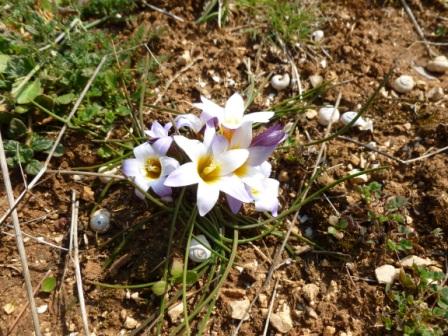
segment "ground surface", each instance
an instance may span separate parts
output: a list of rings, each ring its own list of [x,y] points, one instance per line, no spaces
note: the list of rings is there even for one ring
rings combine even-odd
[[[392,65],[396,65],[394,75],[411,74],[419,84],[411,93],[397,96],[387,86],[365,114],[374,121],[374,133],[352,130],[346,136],[366,144],[374,140],[380,149],[398,158],[405,160],[448,145],[448,112],[445,101],[430,102],[425,95],[433,87],[448,88],[447,75],[429,79],[418,74],[412,65],[425,65],[430,57],[401,5],[383,5],[365,1],[334,1],[323,1],[320,7],[322,18],[320,26],[326,34],[323,42],[309,52],[299,49],[293,53],[304,89],[309,89],[308,76],[318,74],[338,84],[323,95],[316,105],[335,102],[338,92],[342,94],[341,111],[358,109],[374,91]],[[395,263],[406,254],[389,252],[385,245],[387,239],[397,234],[397,228],[372,224],[368,218],[368,210],[382,211],[383,202],[365,205],[355,184],[347,182],[326,194],[330,202],[323,198],[309,204],[300,213],[310,218],[292,231],[305,234],[322,249],[301,250],[305,243],[293,235],[289,246],[301,252],[292,257],[285,252],[283,257],[292,259],[277,270],[268,288],[261,290],[267,298],[253,307],[250,319],[241,328],[240,335],[261,335],[274,282],[278,281],[274,311],[285,304],[291,308],[294,326],[289,335],[332,335],[386,335],[382,317],[392,303],[385,297],[384,286],[376,283],[374,271],[377,266]],[[70,175],[46,175],[36,189],[20,204],[19,214],[24,232],[62,246],[68,246],[71,189],[77,190],[81,198],[79,222],[81,263],[90,325],[96,335],[116,335],[127,332],[124,324],[125,314],[141,322],[158,307],[158,299],[148,289],[136,290],[139,298],[130,298],[125,289],[108,289],[95,286],[92,281],[120,284],[150,282],[160,277],[158,266],[165,256],[169,219],[154,213],[134,196],[131,188],[122,184],[114,184],[99,204],[113,211],[113,229],[97,238],[88,227],[89,213],[105,186],[97,178],[87,177],[75,182]],[[165,9],[186,19],[183,23],[148,9],[138,16],[138,21],[125,28],[126,34],[143,22],[150,27],[165,27],[165,32],[154,47],[156,53],[170,56],[158,74],[162,84],[152,97],[148,97],[148,105],[157,100],[161,106],[175,106],[180,111],[188,112],[202,93],[221,103],[235,91],[242,91],[249,85],[245,58],[252,60],[252,70],[260,83],[271,73],[291,72],[290,64],[280,49],[251,40],[243,29],[251,24],[250,17],[235,13],[228,25],[220,29],[214,24],[194,25],[199,8],[178,0]],[[393,195],[405,196],[409,201],[405,214],[413,249],[407,253],[430,258],[444,266],[448,250],[446,238],[432,234],[436,227],[448,235],[447,153],[443,153],[405,166],[346,140],[336,139],[328,143],[323,163],[328,169],[315,183],[323,185],[343,176],[353,168],[368,168],[377,162],[390,168],[368,176],[383,185],[382,201]],[[239,247],[237,262],[243,269],[233,268],[217,302],[208,326],[209,335],[230,335],[238,322],[230,317],[229,302],[246,297],[250,300],[260,291],[279,239],[271,237]],[[282,206],[286,207],[301,183],[311,173],[318,146],[304,147],[299,144],[308,142],[306,132],[313,139],[322,138],[324,130],[315,119],[299,116],[295,147],[277,152],[274,175],[282,177]],[[37,295],[37,306],[48,304],[49,309],[39,317],[46,335],[67,335],[71,332],[82,332],[73,273],[69,267],[61,291]],[[0,307],[12,302],[16,309],[10,314],[0,313],[0,336],[5,334],[26,302],[25,292],[14,238],[3,234],[0,241]],[[38,283],[49,269],[60,280],[66,263],[66,253],[26,238],[26,245],[34,286]],[[65,156],[52,162],[52,168],[69,168],[100,163],[87,140],[77,138],[77,133],[69,132],[63,141],[68,150]],[[432,34],[440,24],[447,24],[448,10],[428,1],[412,7],[429,39],[438,41]],[[132,237],[133,243],[120,253],[119,261],[105,272],[102,267],[120,240],[107,244],[115,235],[149,217]],[[292,94],[290,90],[268,97],[275,92],[266,84],[250,109],[254,111],[264,109]],[[338,214],[349,218],[349,227],[340,240],[327,234],[330,216]],[[15,327],[14,335],[33,335],[30,314],[26,312]],[[318,290],[311,303],[307,298],[303,286],[315,284]],[[22,189],[20,174],[13,174],[16,196]],[[3,190],[0,205],[2,213],[9,207]],[[175,239],[175,254],[183,255],[182,242]],[[159,116],[148,108],[145,118],[148,122]],[[164,329],[167,335],[172,323],[167,317]],[[163,85],[175,76],[173,82],[166,91]],[[441,53],[448,52],[441,46],[432,48]],[[319,63],[324,57],[328,63],[325,68]],[[181,57],[186,51],[190,56],[185,62]],[[192,66],[178,72],[193,60]],[[3,233],[13,231],[3,226]]]

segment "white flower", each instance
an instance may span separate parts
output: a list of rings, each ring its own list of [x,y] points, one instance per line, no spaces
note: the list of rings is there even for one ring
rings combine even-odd
[[[232,130],[239,128],[244,122],[250,122],[267,123],[273,116],[275,112],[256,112],[244,115],[245,106],[244,105],[244,101],[240,94],[234,93],[227,101],[224,108],[218,105],[205,97],[201,96],[201,103],[193,104],[202,110],[201,119],[207,121],[213,118],[217,118],[219,122],[220,126]]]
[[[218,200],[220,191],[225,193],[242,202],[251,202],[252,200],[243,183],[233,172],[241,166],[247,159],[249,154],[247,149],[227,149],[228,145],[227,141],[224,137],[215,134],[215,129],[206,126],[203,143],[197,140],[188,139],[182,136],[174,136],[175,143],[187,154],[191,161],[182,165],[170,174],[166,180],[165,185],[171,187],[177,187],[198,184],[197,195],[197,204],[200,216],[203,216],[211,210]]]
[[[163,126],[158,122],[154,121],[151,126],[151,130],[145,130],[145,134],[153,141],[153,147],[160,153],[166,153],[169,149],[172,143],[173,139],[169,134],[169,132],[172,127],[171,121]]]
[[[135,158],[124,160],[122,168],[124,175],[133,179],[134,183],[145,192],[151,188],[156,194],[163,198],[169,198],[171,195],[171,188],[164,185],[166,177],[173,171],[179,167],[178,161],[170,157],[165,156],[166,152],[159,152],[148,143],[144,143],[134,148],[133,150]],[[136,193],[140,198],[142,195],[136,188]]]

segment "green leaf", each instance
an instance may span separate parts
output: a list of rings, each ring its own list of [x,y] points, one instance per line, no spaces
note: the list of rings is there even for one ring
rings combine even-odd
[[[188,284],[192,284],[194,283],[198,280],[198,276],[197,272],[192,270],[188,270],[186,276],[186,283]]]
[[[62,144],[58,144],[53,154],[53,157],[61,157],[64,153],[64,148]],[[51,148],[48,149],[43,151],[43,153],[49,154]],[[53,146],[54,142],[52,141],[51,147]]]
[[[22,164],[25,164],[30,162],[34,155],[34,151],[30,148],[22,145],[22,146],[19,147],[19,150],[20,151],[16,152],[16,160]]]
[[[160,280],[153,284],[152,289],[153,293],[158,296],[160,296],[164,294],[165,290],[165,288],[168,290],[170,286],[169,285],[166,281],[162,280]]]
[[[7,155],[15,155],[16,151],[21,148],[20,142],[19,142],[15,140],[5,140],[4,143],[4,149]]]
[[[101,157],[102,158],[107,159],[112,157],[114,153],[113,152],[111,149],[105,146],[101,146],[97,151],[97,155]]]
[[[36,79],[36,80],[26,85],[24,89],[18,94],[17,99],[16,99],[18,104],[27,104],[31,102],[37,97],[43,93],[43,90],[39,79]]]
[[[52,145],[53,145],[53,141],[47,138],[36,135],[32,137],[31,147],[32,149],[37,152],[43,152],[47,150],[51,149]]]
[[[9,128],[7,131],[7,136],[13,139],[18,139],[24,136],[27,132],[27,128],[25,124],[19,119],[17,118],[13,118],[10,122]]]
[[[52,292],[56,287],[57,282],[55,277],[51,276],[49,276],[44,279],[41,286],[41,291],[48,293]]]
[[[6,72],[4,71],[6,70],[9,60],[12,58],[8,55],[0,54],[0,73]]]
[[[26,165],[25,169],[26,173],[32,175],[37,175],[42,168],[43,166],[43,164],[39,161],[35,159],[33,159]]]
[[[401,269],[399,275],[399,280],[402,285],[406,288],[415,288],[416,286],[412,278],[408,274],[407,275],[403,269]]]
[[[54,98],[54,102],[57,104],[62,105],[66,105],[71,103],[71,102],[75,100],[76,96],[72,93],[68,93]]]
[[[179,259],[174,259],[172,263],[170,272],[173,277],[176,278],[182,277],[183,271],[183,261]]]

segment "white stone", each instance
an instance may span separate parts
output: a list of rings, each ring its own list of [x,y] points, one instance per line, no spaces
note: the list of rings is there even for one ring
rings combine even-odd
[[[38,314],[42,314],[45,313],[48,309],[48,305],[46,304],[44,304],[36,308]]]
[[[323,336],[331,336],[335,334],[336,332],[336,328],[332,326],[326,326],[323,333]]]
[[[428,99],[432,101],[438,101],[444,98],[444,90],[440,87],[435,87],[431,89],[430,89],[427,94]]]
[[[135,329],[138,325],[139,324],[138,321],[133,318],[129,316],[127,316],[125,320],[124,325],[126,329]]]
[[[315,303],[315,299],[316,299],[318,294],[319,294],[320,289],[316,284],[310,283],[311,284],[307,284],[302,287],[302,292],[305,298],[310,304],[310,305],[314,305]]]
[[[305,115],[307,119],[312,119],[316,117],[318,113],[316,110],[312,109],[308,109],[305,111]]]
[[[317,30],[313,32],[312,31],[311,38],[314,42],[318,42],[322,40],[324,37],[324,32],[321,30]]]
[[[320,85],[321,85],[323,81],[323,77],[319,75],[311,75],[309,78],[310,83],[313,88],[315,88]]]
[[[8,315],[12,314],[14,312],[15,308],[15,307],[12,303],[8,303],[3,306],[3,308],[4,312]]]
[[[168,310],[168,314],[170,318],[173,323],[177,321],[180,318],[183,313],[184,309],[183,303],[181,301],[173,306]]]
[[[428,258],[422,258],[414,255],[410,255],[402,259],[399,263],[400,266],[405,267],[409,267],[410,269],[413,265],[420,266],[427,266],[436,264],[434,261]]]
[[[230,301],[229,304],[231,311],[231,316],[233,319],[242,320],[247,320],[249,319],[249,315],[247,311],[250,305],[250,301],[246,298],[242,300]]]
[[[352,178],[351,180],[355,183],[360,184],[368,182],[369,178],[368,178],[367,174],[362,174]],[[348,173],[351,175],[356,174],[362,172],[358,169],[353,169]]]
[[[397,277],[399,273],[399,269],[396,269],[394,266],[386,264],[379,267],[375,269],[375,274],[377,279],[379,283],[384,284],[392,284]]]
[[[287,304],[283,304],[282,310],[280,312],[274,313],[270,316],[270,323],[278,332],[283,333],[288,333],[293,327],[293,322],[291,317],[290,308]]]

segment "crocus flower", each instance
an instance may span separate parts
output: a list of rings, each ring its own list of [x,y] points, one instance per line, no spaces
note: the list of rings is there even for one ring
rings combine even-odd
[[[288,137],[280,124],[275,124],[263,132],[254,137],[251,142],[249,148],[250,149],[249,164],[253,166],[256,166],[261,164],[268,159],[268,158],[273,152],[277,146]]]
[[[154,148],[160,153],[166,153],[169,149],[171,145],[173,140],[172,136],[169,136],[169,132],[172,127],[172,123],[170,122],[162,126],[159,122],[155,121],[152,124],[151,129],[144,132],[150,138]]]
[[[198,184],[197,195],[197,204],[200,216],[203,216],[211,210],[218,200],[221,191],[242,202],[251,202],[252,200],[243,183],[233,172],[241,166],[247,159],[249,154],[247,149],[232,149],[228,150],[228,144],[226,139],[220,135],[215,134],[214,128],[206,127],[203,142],[196,140],[188,139],[182,136],[174,136],[175,143],[187,154],[191,161],[182,165],[170,174],[166,180],[165,185],[171,187],[177,187]]]
[[[124,175],[132,179],[137,186],[145,192],[151,189],[160,197],[169,199],[171,195],[171,188],[164,185],[167,176],[172,172],[179,167],[178,161],[165,155],[168,148],[164,152],[160,152],[155,149],[155,147],[148,143],[144,143],[134,148],[133,150],[135,158],[127,159],[123,162],[122,168]],[[141,192],[136,188],[136,195],[142,197]]]
[[[256,112],[244,115],[245,106],[244,105],[244,101],[240,94],[234,93],[227,101],[224,108],[202,96],[201,97],[201,103],[193,104],[202,110],[201,119],[205,120],[209,120],[214,117],[218,119],[220,126],[232,130],[239,128],[244,122],[253,122],[264,123],[269,121],[273,116],[275,112]]]

